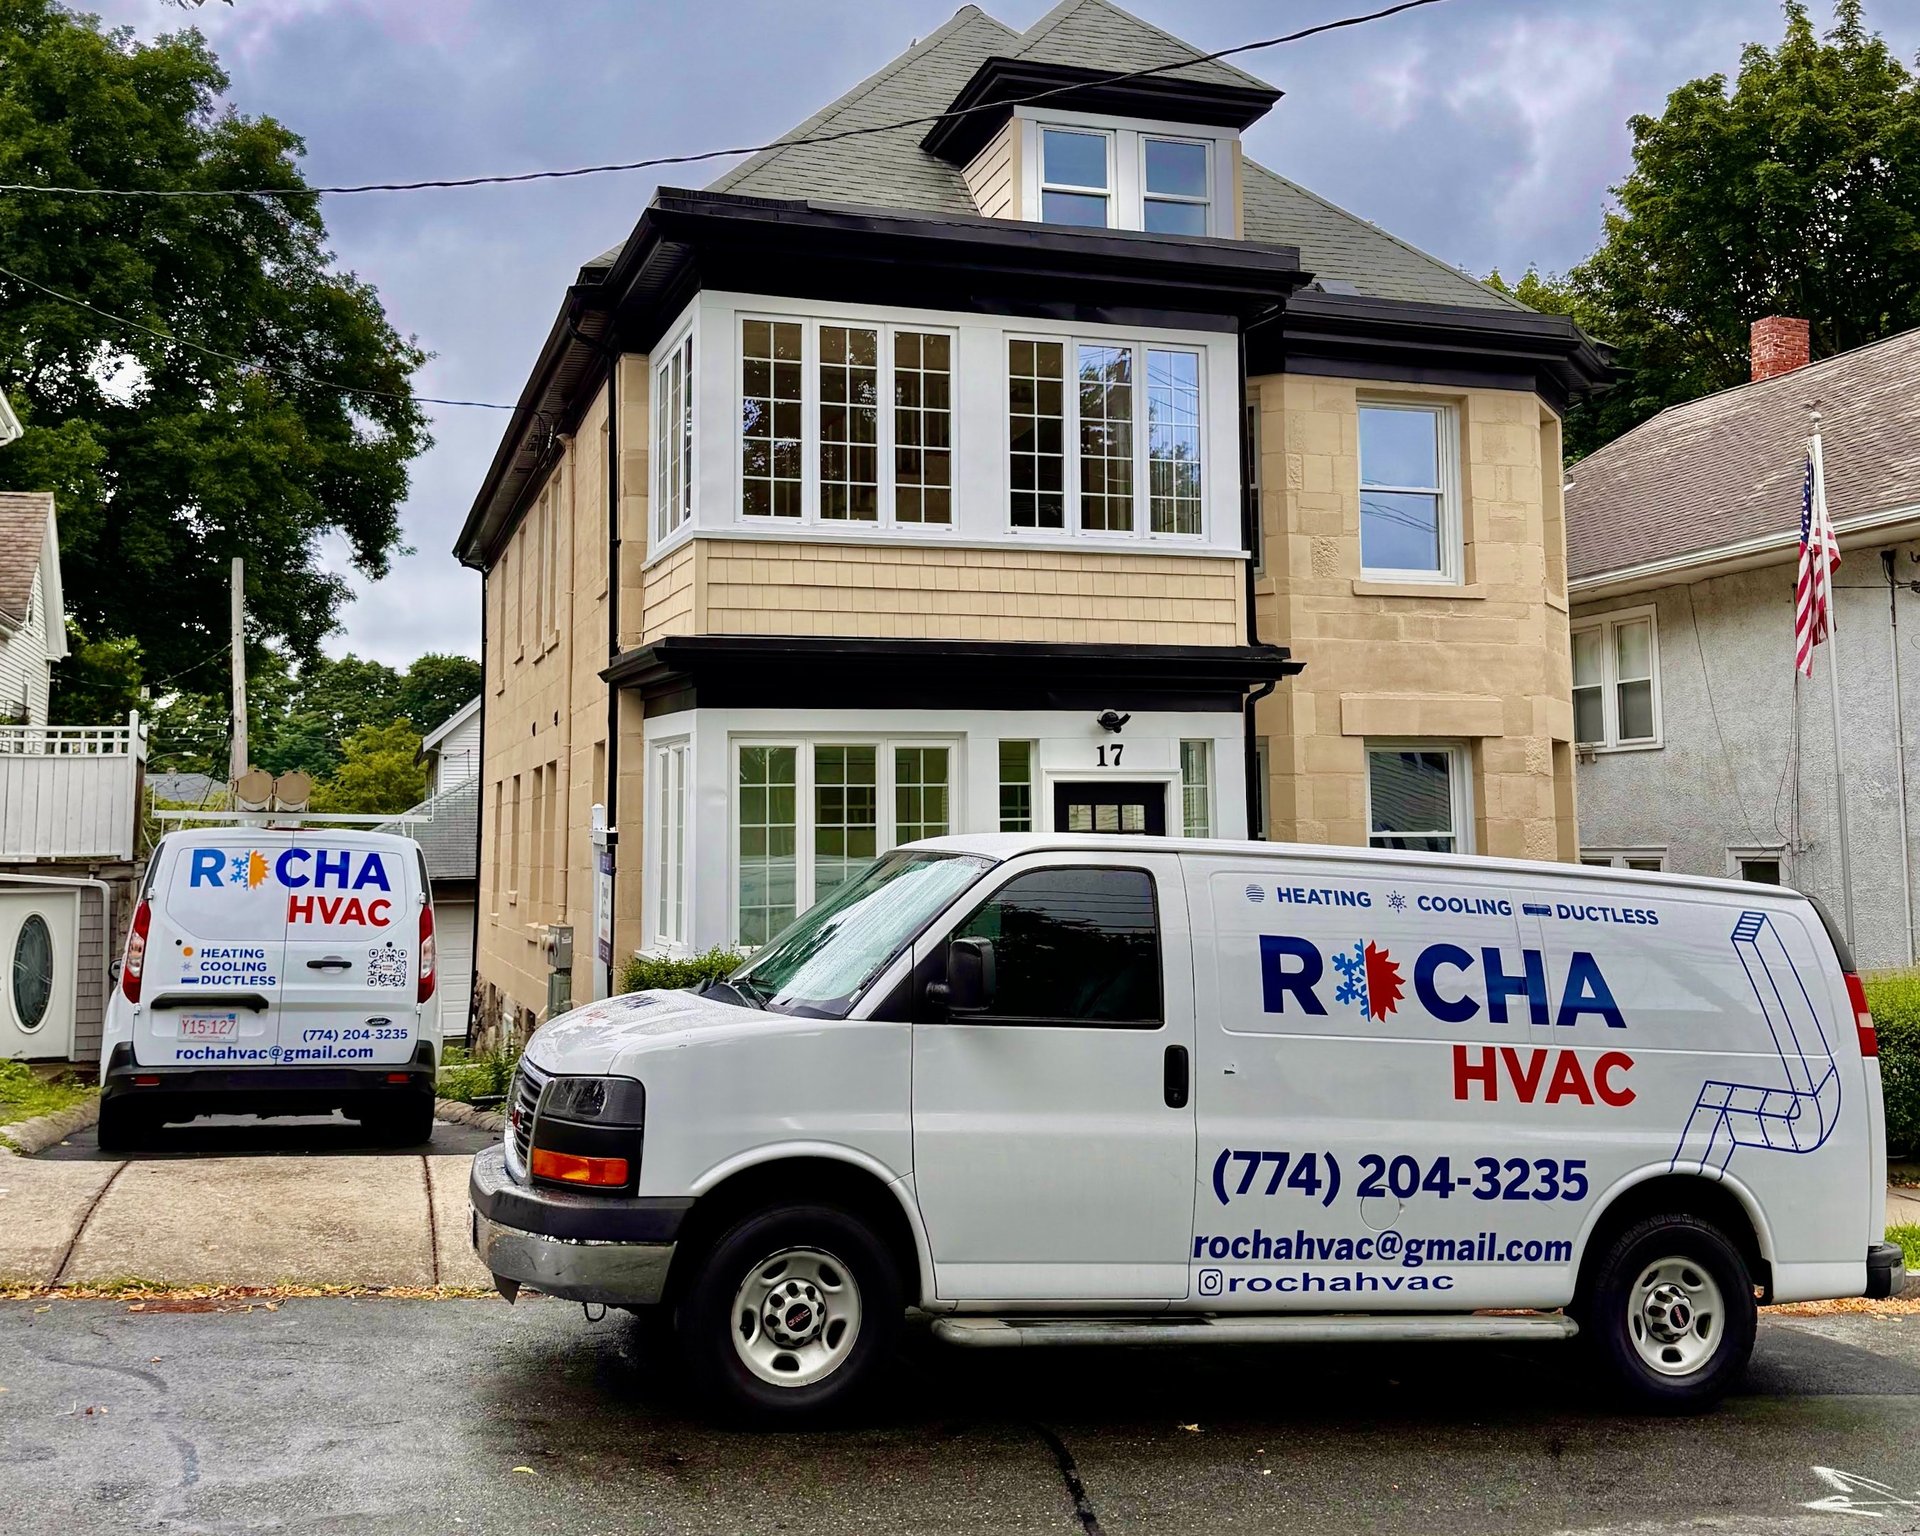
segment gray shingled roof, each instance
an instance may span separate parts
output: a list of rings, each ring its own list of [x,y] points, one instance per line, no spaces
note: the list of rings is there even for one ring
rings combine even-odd
[[[465,780],[423,802],[381,828],[411,836],[422,846],[431,880],[475,880],[478,876],[477,844],[479,805],[479,778]]]
[[[1824,401],[1822,427],[1825,480],[1831,516],[1843,528],[1853,518],[1920,505],[1920,330],[1913,330],[1758,383],[1751,383],[1672,407],[1570,467],[1566,507],[1569,575],[1577,580],[1796,531],[1801,512],[1808,400]]]
[[[1064,0],[1022,34],[968,4],[945,25],[782,137],[796,139],[927,116],[943,111],[986,58],[1000,56],[1123,71],[1200,58],[1199,51],[1104,0]],[[1243,164],[1244,235],[1250,240],[1299,246],[1305,267],[1318,276],[1351,282],[1362,294],[1395,300],[1500,308],[1526,307],[1250,160]],[[959,171],[919,148],[927,128],[922,125],[828,143],[790,146],[753,156],[709,184],[710,191],[957,214],[976,212]],[[1192,77],[1218,84],[1267,85],[1222,60],[1193,64]]]
[[[51,492],[29,491],[25,492],[0,492],[0,616],[15,624],[24,623],[30,607],[33,581],[46,546],[49,519],[55,502]]]

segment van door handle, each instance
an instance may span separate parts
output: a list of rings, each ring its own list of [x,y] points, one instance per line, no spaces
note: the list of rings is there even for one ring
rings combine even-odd
[[[1184,1046],[1172,1045],[1166,1048],[1163,1060],[1163,1091],[1165,1104],[1174,1110],[1186,1107],[1189,1097],[1189,1052]]]
[[[352,968],[353,962],[346,958],[338,956],[327,956],[307,961],[307,968],[318,970],[343,970]]]

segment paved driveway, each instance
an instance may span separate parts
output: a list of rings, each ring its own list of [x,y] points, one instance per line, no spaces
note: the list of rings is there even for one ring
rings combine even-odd
[[[0,1524],[15,1533],[270,1529],[310,1532],[812,1532],[1313,1533],[1708,1532],[1748,1535],[1920,1529],[1920,1323],[1869,1317],[1767,1321],[1746,1390],[1713,1416],[1690,1421],[1621,1417],[1593,1404],[1565,1346],[977,1353],[910,1342],[882,1400],[865,1422],[836,1431],[751,1436],[712,1428],[687,1411],[674,1378],[619,1315],[595,1325],[561,1302],[288,1301],[271,1310],[171,1313],[97,1302],[0,1304]],[[1851,1499],[1882,1518],[1808,1506]]]

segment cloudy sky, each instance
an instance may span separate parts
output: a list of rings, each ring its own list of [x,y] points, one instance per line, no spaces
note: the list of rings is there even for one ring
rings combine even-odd
[[[309,180],[333,183],[506,173],[772,140],[948,18],[951,0],[353,0],[239,0],[191,12],[232,75],[231,102],[244,113],[274,115],[306,138]],[[1657,110],[1676,84],[1736,67],[1742,42],[1779,38],[1778,0],[1447,0],[1391,20],[1236,59],[1288,94],[1246,140],[1255,159],[1468,270],[1564,269],[1592,249],[1612,185],[1629,165],[1628,116]],[[332,198],[326,211],[339,261],[376,285],[396,326],[436,355],[418,382],[424,394],[512,402],[578,264],[624,237],[654,189],[645,172],[557,184]],[[478,651],[478,579],[456,565],[448,550],[498,439],[499,413],[435,408],[437,446],[415,465],[404,528],[417,552],[376,586],[362,582],[332,647],[403,665],[424,650]],[[1364,0],[1131,0],[1134,12],[1209,51],[1377,6]],[[1920,3],[1868,0],[1868,17],[1905,59],[1920,53]],[[188,23],[160,0],[93,0],[84,6],[146,35]],[[1012,26],[1029,26],[1051,0],[993,0],[982,7]],[[679,173],[669,184],[700,185],[730,162]],[[1810,0],[1823,25],[1828,0]]]

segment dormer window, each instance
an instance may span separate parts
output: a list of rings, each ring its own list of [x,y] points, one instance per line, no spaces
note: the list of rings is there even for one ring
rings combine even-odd
[[[1231,177],[1232,135],[1185,134],[1170,125],[1138,125],[1091,119],[1079,114],[1059,114],[1068,120],[1027,120],[1011,123],[1010,130],[1024,130],[1034,172],[1030,173],[1026,199],[1027,217],[1049,224],[1086,228],[1115,228],[1185,236],[1231,235],[1231,184],[1221,187],[1221,176]]]

